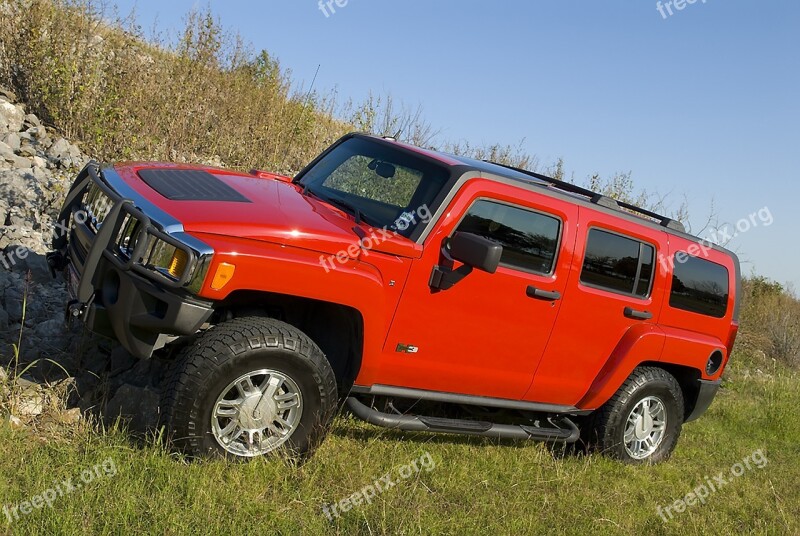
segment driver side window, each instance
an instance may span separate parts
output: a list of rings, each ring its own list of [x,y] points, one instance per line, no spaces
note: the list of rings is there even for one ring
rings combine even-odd
[[[561,221],[556,217],[511,205],[487,200],[478,200],[472,206],[458,227],[457,231],[471,233],[494,241],[504,246],[500,264],[507,267],[543,275],[550,275],[554,269],[561,232]]]

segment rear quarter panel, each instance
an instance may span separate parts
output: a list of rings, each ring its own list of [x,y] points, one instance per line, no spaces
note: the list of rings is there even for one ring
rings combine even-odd
[[[683,253],[721,265],[728,271],[728,302],[727,311],[724,317],[718,318],[684,310],[670,305],[670,285],[662,308],[660,324],[666,335],[664,350],[661,358],[662,362],[675,364],[691,367],[701,371],[703,379],[717,379],[722,373],[729,358],[728,344],[732,326],[736,325],[735,314],[737,295],[739,285],[736,261],[727,253],[679,236],[670,236],[668,258],[659,260],[674,270],[677,253]],[[709,356],[716,350],[722,351],[724,357],[723,366],[713,375],[706,374],[705,369]]]

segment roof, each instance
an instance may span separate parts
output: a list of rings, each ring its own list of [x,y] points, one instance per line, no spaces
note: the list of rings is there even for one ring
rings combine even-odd
[[[686,234],[686,229],[682,223],[667,216],[661,215],[647,209],[623,202],[597,192],[535,172],[503,164],[456,155],[430,149],[426,149],[405,143],[399,142],[391,138],[377,138],[373,136],[369,137],[393,142],[407,149],[424,155],[450,167],[465,167],[469,169],[502,177],[555,190],[585,199],[596,205],[610,209],[635,215],[646,221],[651,221],[665,228],[671,229]]]

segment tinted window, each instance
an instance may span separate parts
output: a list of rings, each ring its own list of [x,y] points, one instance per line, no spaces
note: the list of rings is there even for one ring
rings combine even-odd
[[[459,226],[458,231],[476,234],[499,243],[503,246],[501,264],[510,267],[543,274],[551,274],[555,262],[560,232],[560,220],[550,216],[499,203],[482,200],[473,205]]]
[[[654,262],[655,252],[653,247],[640,241],[597,229],[590,229],[588,237],[586,254],[581,275],[582,283],[622,293],[646,298],[649,294],[654,271]]]
[[[689,256],[685,253],[678,253],[674,259],[674,271],[672,287],[670,298],[670,306],[676,308],[719,318],[724,317],[727,311],[729,288],[729,273],[725,267],[703,259]]]

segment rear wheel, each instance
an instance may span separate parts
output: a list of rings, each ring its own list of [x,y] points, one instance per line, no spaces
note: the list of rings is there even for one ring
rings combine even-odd
[[[273,319],[257,317],[247,317],[233,320],[212,328],[181,354],[163,396],[162,423],[174,445],[193,456],[228,456],[245,460],[282,451],[297,457],[308,456],[324,438],[336,408],[337,395],[335,377],[330,365],[318,347],[303,333],[289,325]]]
[[[585,436],[590,447],[628,463],[656,463],[666,460],[674,450],[681,432],[684,414],[684,402],[681,387],[672,375],[660,368],[643,367],[635,370],[613,397],[588,420]]]

